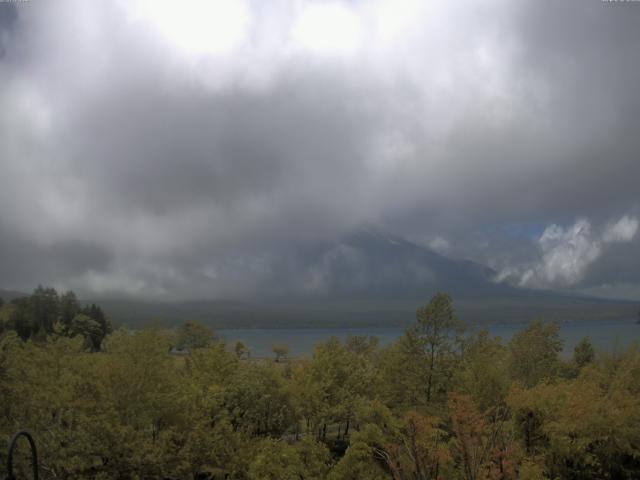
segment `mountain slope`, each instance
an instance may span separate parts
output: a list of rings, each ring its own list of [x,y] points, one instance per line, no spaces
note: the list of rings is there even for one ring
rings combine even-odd
[[[477,296],[485,294],[512,291],[510,287],[494,283],[492,279],[496,272],[474,262],[453,260],[396,236],[368,229],[359,231],[345,238],[336,248],[332,249],[334,256],[327,282],[331,287],[331,293],[340,297],[357,295],[365,298],[386,299],[416,299],[431,295],[437,291],[446,291],[455,296]]]
[[[273,265],[271,277],[266,279],[260,294],[241,302],[209,301],[162,303],[145,303],[132,301],[100,300],[116,323],[124,322],[132,326],[151,320],[173,323],[188,319],[204,321],[216,327],[293,327],[395,326],[412,324],[417,307],[426,303],[435,292],[444,291],[451,294],[460,317],[472,323],[517,322],[540,318],[563,321],[584,319],[633,318],[637,309],[634,303],[568,296],[555,293],[518,289],[492,281],[495,271],[474,262],[453,260],[396,236],[369,229],[352,233],[339,241],[290,252]]]
[[[28,296],[28,294],[22,292],[14,291],[10,290],[0,289],[0,298],[1,298],[6,302],[13,300],[13,299]]]

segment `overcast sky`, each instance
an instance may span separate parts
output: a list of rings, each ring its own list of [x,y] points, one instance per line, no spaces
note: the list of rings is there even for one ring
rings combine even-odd
[[[334,240],[364,225],[374,225],[456,258],[470,258],[494,267],[501,280],[525,287],[578,290],[612,297],[640,298],[640,2],[491,0],[487,1],[222,1],[186,0],[30,1],[0,5],[0,288],[31,290],[38,282],[77,290],[83,295],[128,295],[158,298],[215,298],[250,295],[272,268],[271,262],[314,242]]]

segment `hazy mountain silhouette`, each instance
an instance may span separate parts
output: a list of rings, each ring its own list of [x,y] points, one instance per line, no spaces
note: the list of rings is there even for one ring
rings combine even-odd
[[[28,295],[28,294],[21,292],[11,290],[1,289],[0,290],[0,298],[7,302],[13,300],[13,299],[23,297]]]
[[[475,297],[488,294],[504,293],[512,291],[511,287],[493,282],[496,272],[485,266],[469,261],[453,260],[424,247],[419,246],[400,237],[369,228],[360,230],[343,238],[341,242],[331,246],[317,259],[310,259],[311,271],[315,271],[320,277],[318,292],[309,291],[309,296],[316,295],[327,298],[343,298],[398,299],[423,299],[430,296],[437,291],[445,291],[456,297]]]
[[[172,323],[188,319],[204,321],[218,327],[277,327],[300,326],[333,327],[362,325],[383,326],[408,325],[414,321],[416,308],[428,302],[434,292],[444,291],[450,294],[461,317],[473,323],[528,321],[537,318],[565,321],[592,318],[633,318],[637,309],[632,302],[610,301],[557,293],[521,289],[494,282],[496,272],[485,266],[469,261],[451,259],[394,235],[367,227],[332,243],[328,242],[292,252],[274,266],[259,295],[237,301],[208,300],[166,303],[108,300],[100,300],[116,323],[124,322],[134,326],[150,320]]]

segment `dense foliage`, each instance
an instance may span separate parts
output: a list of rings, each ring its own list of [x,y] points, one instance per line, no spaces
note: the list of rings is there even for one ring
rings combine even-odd
[[[535,322],[507,343],[484,333],[465,333],[448,296],[440,293],[418,311],[416,325],[395,343],[382,349],[374,337],[352,337],[343,342],[335,338],[317,346],[311,358],[287,359],[280,349],[273,349],[279,361],[251,358],[246,345],[227,346],[193,324],[177,332],[154,328],[132,332],[122,328],[108,335],[101,344],[72,325],[89,321],[77,318],[80,314],[100,323],[88,312],[66,307],[74,302],[41,290],[38,294],[50,299],[49,307],[39,310],[40,297],[28,308],[15,303],[1,307],[5,331],[0,338],[0,451],[4,452],[9,436],[20,427],[32,431],[39,445],[43,479],[173,479],[222,478],[256,480],[297,480],[578,479],[640,479],[640,350],[637,345],[623,352],[595,352],[587,339],[579,344],[572,359],[563,359],[557,325]],[[172,355],[171,347],[187,339],[189,355]],[[21,315],[32,315],[27,336]]]
[[[84,347],[93,351],[99,351],[104,338],[112,331],[111,323],[100,307],[95,304],[81,306],[74,292],[69,291],[59,295],[55,289],[38,286],[31,296],[17,298],[6,304],[0,299],[0,334],[5,331],[12,330],[23,340],[32,339],[38,341],[46,341],[47,337],[53,334],[69,337],[81,336],[85,340]]]

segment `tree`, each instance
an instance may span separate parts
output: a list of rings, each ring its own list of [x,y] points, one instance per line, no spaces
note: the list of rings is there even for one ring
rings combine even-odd
[[[13,321],[12,321],[15,311],[17,307],[13,304],[10,303],[0,306],[0,333],[13,328]]]
[[[611,385],[609,390],[598,381],[597,374],[593,379],[583,375],[576,380],[560,381],[554,384],[542,383],[528,390],[515,386],[507,400],[515,423],[520,431],[525,450],[532,460],[542,460],[549,478],[567,478],[572,479],[605,478],[609,479],[640,478],[640,436],[636,426],[640,419],[640,405],[636,395],[621,385]]]
[[[192,352],[189,358],[188,368],[196,387],[205,393],[212,391],[219,391],[224,385],[228,384],[237,371],[239,363],[237,357],[226,349],[224,343],[219,342],[206,349],[197,349]]]
[[[103,335],[102,330],[98,322],[84,314],[80,313],[75,315],[67,329],[67,333],[69,337],[82,336],[85,340],[85,344],[88,349],[94,351],[99,349]]]
[[[424,380],[426,376],[426,363],[424,359],[424,352],[416,336],[408,332],[386,348],[380,353],[378,373],[378,380],[376,386],[376,391],[384,399],[385,403],[401,411],[426,403],[426,391],[424,387]]]
[[[387,480],[389,477],[382,466],[383,462],[376,459],[375,448],[361,441],[354,441],[350,445],[345,454],[331,471],[329,476],[329,480],[358,480],[362,479],[373,480]]]
[[[295,445],[302,464],[302,469],[299,473],[301,479],[308,480],[322,480],[326,479],[331,463],[331,454],[325,445],[315,441],[312,437],[307,436],[300,441]]]
[[[239,340],[235,342],[234,347],[234,351],[236,355],[239,359],[249,355],[249,348],[243,341]]]
[[[308,438],[294,445],[289,445],[280,440],[266,439],[261,441],[256,455],[249,467],[249,480],[321,480],[325,479],[329,469],[330,455],[325,446]]]
[[[446,442],[446,432],[439,427],[439,421],[436,417],[423,415],[412,410],[406,413],[399,424],[394,430],[392,440],[387,442],[383,447],[377,449],[377,455],[385,460],[394,480],[443,480],[451,477],[451,455]]]
[[[559,336],[559,326],[556,322],[546,324],[538,320],[533,322],[523,331],[516,334],[509,343],[511,358],[510,370],[513,378],[519,381],[526,387],[533,387],[542,380],[552,378],[557,375],[561,366],[559,355],[563,347],[563,343]]]
[[[261,442],[256,455],[249,467],[248,476],[249,480],[300,480],[301,476],[299,474],[302,470],[302,465],[294,447],[284,442],[273,439],[266,439]]]
[[[9,320],[6,323],[24,342],[37,333],[38,330],[33,317],[29,311],[29,297],[15,299],[12,303],[13,308],[10,314]]]
[[[69,329],[74,318],[81,310],[76,296],[73,291],[68,291],[60,296],[58,321],[60,321],[64,328]],[[92,318],[90,314],[86,315]]]
[[[36,288],[31,296],[12,299],[9,318],[5,318],[4,327],[14,329],[23,340],[34,339],[42,342],[51,334],[67,336],[73,336],[81,334],[90,341],[91,351],[99,351],[104,338],[112,331],[111,323],[100,307],[94,304],[81,308],[74,292],[68,291],[59,296],[54,288],[46,288],[40,285]],[[97,323],[98,329],[91,325],[91,335],[87,334],[88,323],[85,318],[89,318]],[[73,326],[73,321],[80,313],[86,317],[81,321],[82,327],[77,323]]]
[[[210,347],[217,339],[215,332],[207,326],[195,321],[187,321],[178,328],[176,347],[180,349],[194,350],[194,349]]]
[[[112,332],[111,322],[100,307],[95,304],[91,304],[83,309],[82,312],[83,313],[96,321],[100,328],[100,334],[95,337],[93,347],[94,351],[100,350],[102,342],[106,336]]]
[[[315,349],[313,359],[309,366],[310,380],[313,386],[313,392],[319,396],[320,405],[317,414],[318,427],[322,427],[317,434],[322,440],[326,439],[327,426],[332,423],[338,423],[338,432],[344,435],[348,433],[356,404],[366,394],[367,388],[371,388],[373,375],[369,376],[365,367],[367,363],[365,359],[348,350],[338,337],[332,337],[328,341],[318,344]],[[343,424],[345,430],[341,430]]]
[[[279,362],[283,360],[286,360],[289,353],[289,349],[288,345],[282,343],[273,345],[272,350],[276,357],[274,361]]]
[[[573,360],[576,365],[581,368],[593,362],[595,358],[595,350],[593,346],[588,337],[584,337],[574,348]]]
[[[365,355],[369,356],[373,355],[377,352],[379,344],[378,338],[373,336],[357,335],[349,335],[345,341],[345,345],[348,350],[357,355]]]
[[[437,417],[422,414],[414,410],[409,410],[400,416],[394,415],[390,409],[378,401],[365,399],[360,402],[356,414],[357,427],[345,456],[335,468],[336,473],[340,472],[339,478],[392,478],[396,480],[431,480],[453,478],[452,460],[447,443],[448,433],[440,427]]]
[[[470,395],[481,411],[486,411],[491,408],[503,405],[510,387],[509,368],[509,352],[498,338],[491,338],[485,330],[470,337],[465,343],[465,353],[463,358],[456,367],[453,382],[456,391]]]
[[[292,373],[289,386],[294,414],[296,418],[296,428],[300,422],[304,420],[305,430],[307,437],[317,430],[323,408],[323,398],[322,387],[316,380],[311,362],[306,359],[301,359],[294,362],[292,366]]]
[[[453,452],[462,469],[462,479],[467,480],[478,480],[486,477],[486,473],[491,470],[491,460],[497,460],[502,468],[497,469],[501,474],[499,478],[516,478],[516,473],[513,464],[507,473],[505,462],[500,454],[500,449],[495,450],[498,445],[500,431],[502,427],[502,418],[495,418],[493,422],[488,421],[487,417],[480,412],[470,396],[457,394],[452,394],[449,398],[448,406],[451,417],[452,427],[455,438],[453,445]],[[502,409],[503,414],[507,409]]]
[[[431,401],[434,392],[438,387],[442,387],[446,380],[446,374],[448,360],[454,352],[454,347],[461,344],[464,325],[458,319],[453,308],[452,299],[446,293],[436,293],[426,306],[420,308],[417,312],[417,325],[407,334],[415,337],[421,355],[426,361],[426,398],[427,402]]]
[[[59,298],[55,289],[51,288],[45,288],[40,284],[34,291],[29,300],[28,304],[29,308],[29,313],[32,318],[32,322],[34,325],[35,334],[41,333],[42,336],[53,332],[53,326],[56,321],[58,316]]]
[[[221,406],[227,410],[229,419],[234,430],[255,436],[265,436],[278,437],[288,431],[294,431],[295,418],[288,392],[284,387],[284,380],[277,366],[265,366],[257,367],[250,363],[240,363],[233,376],[230,377],[220,395],[221,399]]]

